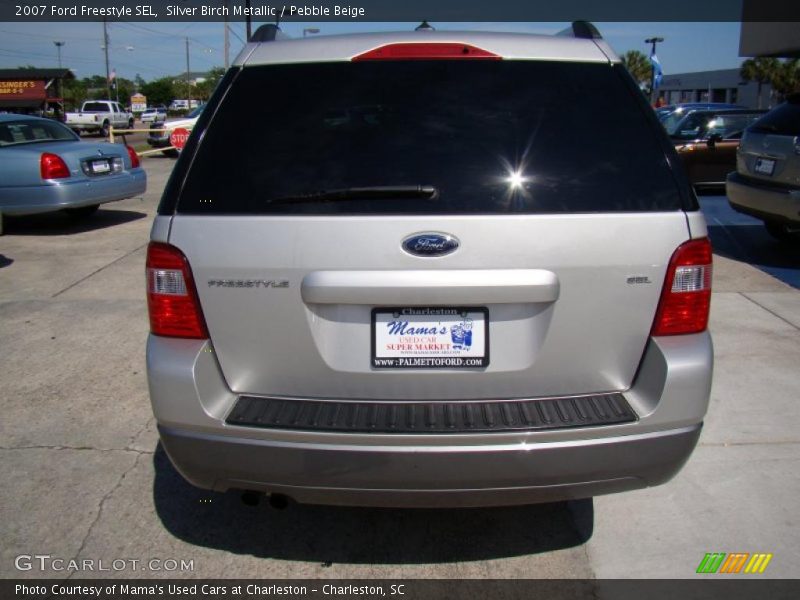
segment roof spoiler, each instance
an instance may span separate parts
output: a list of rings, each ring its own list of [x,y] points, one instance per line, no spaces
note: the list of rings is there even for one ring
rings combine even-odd
[[[282,31],[278,25],[274,24],[265,24],[258,27],[258,28],[251,36],[249,42],[266,42],[284,39],[290,39],[290,37]]]
[[[564,29],[555,35],[568,36],[584,39],[603,39],[602,36],[598,30],[591,22],[585,21],[574,21],[569,28]]]

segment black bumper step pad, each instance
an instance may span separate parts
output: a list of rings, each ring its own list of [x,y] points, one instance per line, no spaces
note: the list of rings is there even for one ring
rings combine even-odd
[[[345,402],[287,399],[241,396],[226,420],[227,424],[262,428],[355,433],[360,432],[398,434],[437,434],[544,430],[617,424],[636,421],[637,417],[620,393],[551,399],[500,401],[427,402],[421,403],[387,401],[379,402]]]

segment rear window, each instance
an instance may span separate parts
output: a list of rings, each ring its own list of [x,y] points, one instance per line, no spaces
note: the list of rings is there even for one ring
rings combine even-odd
[[[88,102],[83,105],[83,112],[108,112],[111,110],[108,104],[97,102]]]
[[[796,96],[778,106],[758,120],[749,130],[760,133],[773,133],[783,135],[796,136],[800,135],[800,96]]]
[[[41,142],[64,141],[74,141],[79,138],[68,128],[54,121],[41,120],[0,121],[0,147],[15,145],[29,144]]]
[[[610,65],[503,60],[499,61],[389,61],[258,66],[243,69],[206,127],[180,194],[177,212],[197,214],[489,214],[679,210],[682,199],[666,158],[655,117],[617,68]],[[436,193],[405,193],[416,189],[432,190]]]

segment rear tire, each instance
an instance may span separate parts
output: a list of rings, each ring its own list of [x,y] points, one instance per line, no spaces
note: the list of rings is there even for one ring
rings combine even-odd
[[[104,121],[101,127],[100,131],[100,135],[107,138],[109,136],[110,130],[110,125],[108,121]]]
[[[774,238],[782,242],[800,242],[800,227],[791,228],[785,223],[780,223],[772,221],[765,221],[764,224],[767,231]]]
[[[79,218],[83,218],[93,215],[99,208],[99,204],[94,204],[96,205],[91,205],[73,208],[64,209],[65,213],[72,217]]]
[[[135,124],[134,120],[132,117],[128,122],[128,129],[133,129]]]

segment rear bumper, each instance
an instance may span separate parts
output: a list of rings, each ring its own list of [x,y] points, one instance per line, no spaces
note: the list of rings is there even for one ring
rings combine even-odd
[[[295,444],[194,432],[159,426],[162,444],[173,463],[187,480],[200,487],[221,490],[236,488],[286,495],[299,502],[346,505],[427,507],[511,505],[580,498],[658,485],[670,479],[688,459],[699,438],[701,425],[676,430],[601,439],[533,444],[426,446],[387,447],[347,446],[343,444]]]
[[[56,183],[25,187],[7,188],[0,188],[0,212],[9,215],[29,215],[110,202],[124,199],[143,194],[146,189],[147,180],[145,171],[141,167],[110,176],[99,178],[77,178]]]
[[[226,422],[239,397],[226,386],[209,341],[150,337],[146,352],[151,401],[165,450],[180,473],[195,486],[222,491],[233,487],[282,494],[307,503],[390,506],[478,506],[518,504],[578,498],[657,485],[670,479],[688,459],[698,439],[709,399],[713,366],[713,348],[708,332],[699,334],[650,339],[633,386],[622,394],[636,416],[635,422],[552,430],[430,434],[342,432],[246,427]]]
[[[732,207],[739,212],[750,215],[765,221],[772,221],[777,223],[800,224],[800,188],[794,189],[760,182],[745,178],[736,172],[729,174],[726,183],[726,193]]]

